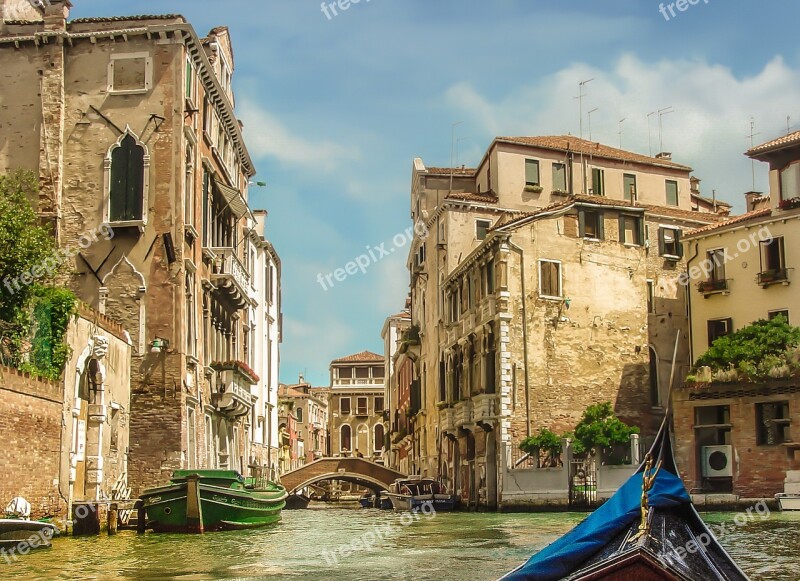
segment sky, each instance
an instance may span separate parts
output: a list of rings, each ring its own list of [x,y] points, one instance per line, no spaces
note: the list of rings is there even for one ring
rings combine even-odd
[[[220,24],[231,30],[235,61],[234,86],[237,114],[244,123],[245,140],[265,187],[250,187],[250,206],[268,210],[267,234],[282,258],[283,340],[281,347],[281,381],[293,383],[301,372],[314,385],[328,385],[330,360],[367,349],[382,354],[381,330],[387,316],[401,311],[408,292],[407,256],[412,162],[418,156],[429,166],[449,166],[455,133],[456,164],[476,165],[495,136],[580,134],[579,83],[585,80],[583,107],[584,137],[588,137],[589,110],[592,140],[642,153],[670,150],[675,161],[693,166],[704,193],[732,203],[736,212],[744,211],[744,192],[754,189],[751,161],[742,154],[752,143],[762,143],[800,127],[800,46],[795,40],[800,4],[795,0],[699,0],[682,11],[652,0],[571,0],[500,0],[470,3],[450,0],[365,0],[322,10],[319,0],[73,0],[72,17],[175,13],[185,16],[201,37]],[[373,250],[364,270],[328,285],[325,276]],[[767,191],[767,167],[755,166],[755,191]],[[668,107],[675,111],[659,117],[648,113]]]

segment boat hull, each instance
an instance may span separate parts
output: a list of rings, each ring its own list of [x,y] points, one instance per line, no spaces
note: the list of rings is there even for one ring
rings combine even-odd
[[[780,509],[782,511],[800,511],[800,495],[777,495],[776,497],[779,503]]]
[[[58,532],[56,526],[51,523],[18,519],[0,519],[0,548],[9,550],[19,546],[24,543],[27,548],[45,548],[51,545],[50,541]]]
[[[458,497],[451,495],[408,495],[393,493],[386,493],[386,495],[391,501],[394,510],[403,511],[452,511],[456,509],[458,505]]]
[[[242,529],[265,526],[278,522],[281,518],[281,512],[285,505],[286,493],[283,488],[265,491],[237,490],[205,483],[201,480],[198,484],[200,515],[203,531]],[[192,532],[187,513],[189,506],[189,482],[179,482],[170,485],[146,491],[142,496],[147,518],[147,526],[157,532]]]

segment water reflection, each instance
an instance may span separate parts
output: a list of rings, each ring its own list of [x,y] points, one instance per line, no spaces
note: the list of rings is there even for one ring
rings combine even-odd
[[[7,579],[138,579],[196,581],[215,580],[297,580],[302,579],[359,581],[379,578],[397,580],[492,580],[516,566],[584,518],[583,514],[492,514],[440,513],[431,518],[423,517],[403,527],[398,514],[384,511],[317,507],[307,511],[285,511],[283,522],[269,529],[216,533],[198,536],[121,533],[115,537],[55,539],[53,548],[25,556],[11,566],[0,562],[0,576]],[[773,513],[767,520],[756,519],[740,527],[730,524],[720,541],[754,580],[797,581],[800,559],[800,515]],[[379,537],[370,550],[362,549],[333,561],[325,558],[325,553],[360,540],[377,527],[395,531]],[[732,523],[733,514],[712,513],[703,515],[709,524]]]

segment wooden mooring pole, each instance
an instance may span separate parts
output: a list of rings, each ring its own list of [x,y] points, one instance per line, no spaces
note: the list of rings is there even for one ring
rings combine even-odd
[[[108,535],[112,536],[117,534],[118,522],[119,515],[118,514],[118,503],[111,503],[108,510],[107,517],[107,527]]]

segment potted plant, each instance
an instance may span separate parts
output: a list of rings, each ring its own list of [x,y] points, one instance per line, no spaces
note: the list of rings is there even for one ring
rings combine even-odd
[[[702,281],[698,283],[698,290],[705,293],[714,291],[725,290],[727,286],[726,280],[709,279],[711,280]]]
[[[551,195],[569,195],[569,191],[562,189],[554,189],[551,191]]]
[[[524,188],[526,192],[539,193],[543,192],[543,188],[541,185],[537,184],[527,184]]]
[[[788,210],[800,207],[800,197],[795,197],[779,201],[779,208],[783,210]]]

